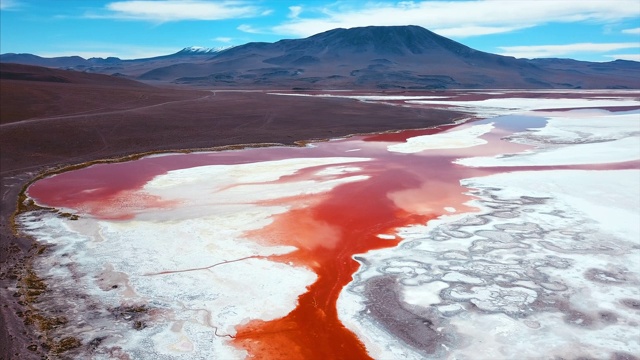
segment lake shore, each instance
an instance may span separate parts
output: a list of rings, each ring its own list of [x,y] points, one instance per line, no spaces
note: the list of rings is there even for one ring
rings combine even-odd
[[[366,103],[353,99],[274,96],[259,92],[194,92],[190,98],[158,103],[133,104],[131,108],[121,109],[102,108],[99,112],[79,114],[53,114],[3,124],[1,128],[2,158],[0,162],[2,192],[0,220],[0,295],[3,305],[0,309],[0,353],[19,359],[41,358],[42,350],[34,328],[25,324],[23,303],[16,287],[20,279],[24,281],[30,258],[38,252],[37,244],[30,238],[22,236],[15,231],[12,217],[17,208],[19,196],[25,187],[36,177],[65,167],[106,159],[116,159],[140,153],[177,151],[192,149],[213,149],[241,144],[277,143],[294,146],[296,142],[341,137],[355,134],[430,127],[452,123],[465,117],[463,113],[426,108],[422,109]],[[3,89],[11,87],[12,81],[2,81]],[[33,100],[49,105],[34,93]],[[2,108],[12,105],[2,102]]]

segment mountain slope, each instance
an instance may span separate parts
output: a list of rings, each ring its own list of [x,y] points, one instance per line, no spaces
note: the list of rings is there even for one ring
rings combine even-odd
[[[30,54],[21,54],[9,53],[0,55],[0,63],[14,63],[54,68],[60,68],[85,72],[106,74],[110,75],[114,74],[134,77],[155,68],[169,66],[176,63],[197,63],[205,61],[214,56],[223,49],[206,48],[191,46],[172,54],[148,58],[125,60],[115,57],[85,59],[78,56],[73,56],[46,58]]]
[[[198,48],[185,48],[181,52],[163,57],[115,62],[109,65],[75,66],[76,70],[106,73],[118,73],[144,81],[156,81],[208,87],[252,87],[316,89],[321,88],[396,88],[401,89],[492,88],[640,88],[640,63],[620,60],[606,63],[595,63],[564,59],[520,59],[488,53],[476,50],[417,26],[369,27],[331,30],[302,39],[283,40],[273,43],[251,43],[212,53]]]
[[[7,80],[17,80],[46,82],[76,84],[86,84],[104,86],[122,86],[144,88],[148,88],[148,85],[128,79],[100,74],[92,74],[74,71],[68,71],[38,66],[10,63],[0,63],[0,79]]]
[[[480,52],[416,26],[395,26],[391,27],[372,27],[332,30],[303,39],[279,41],[275,43],[251,43],[228,50],[201,64],[179,64],[166,68],[157,68],[139,77],[144,80],[159,80],[192,83],[235,83],[271,85],[286,83],[296,83],[302,86],[319,83],[330,83],[354,86],[434,88],[455,87],[478,87],[487,82],[487,77],[501,76],[501,72],[512,72],[514,67],[520,67],[522,71],[531,72],[530,76],[537,76],[538,68],[521,60]]]
[[[395,88],[418,89],[473,88],[640,88],[640,74],[638,63],[634,62],[589,63],[572,60],[573,64],[568,69],[553,62],[519,59],[478,51],[417,26],[389,26],[330,30],[304,39],[284,40],[273,43],[250,43],[227,50],[200,64],[175,64],[169,67],[157,68],[139,76],[141,80],[169,81],[186,84],[209,86],[252,86],[314,88],[342,87],[347,88]]]
[[[104,112],[116,112],[143,106],[147,106],[189,98],[202,98],[202,92],[166,89],[161,89],[136,81],[120,77],[41,67],[29,65],[6,63],[0,63],[0,124],[17,122],[25,119],[68,115],[81,116]]]

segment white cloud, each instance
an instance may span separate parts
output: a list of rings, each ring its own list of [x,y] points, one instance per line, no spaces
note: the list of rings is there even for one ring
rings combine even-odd
[[[511,46],[499,47],[501,55],[512,56],[519,58],[537,58],[560,57],[570,54],[581,53],[600,53],[624,49],[639,48],[639,43],[579,43],[559,45],[544,45],[522,46]]]
[[[606,57],[613,59],[629,60],[636,61],[640,62],[640,51],[639,53],[631,54],[622,54],[606,55]]]
[[[145,0],[132,0],[130,1],[118,1],[107,4],[106,7],[109,13],[105,15],[88,15],[88,17],[103,17],[123,19],[162,22],[192,20],[219,20],[260,16],[266,11],[244,1],[215,1],[215,2],[199,0],[163,0],[159,1]]]
[[[621,32],[625,34],[640,34],[640,26],[639,28],[635,28],[627,29],[622,30]]]
[[[339,2],[325,8],[305,9],[305,17],[292,18],[273,28],[274,32],[287,35],[308,36],[338,27],[347,28],[374,25],[418,25],[447,36],[465,37],[512,31],[553,22],[576,22],[585,21],[605,23],[638,16],[635,12],[629,10],[637,7],[637,0],[595,1],[573,0],[547,0],[525,1],[503,0],[477,0],[445,1],[385,1],[371,2],[358,7],[351,3]]]
[[[290,6],[289,8],[290,12],[288,16],[290,18],[298,18],[298,17],[302,11],[302,7],[300,6]]]
[[[264,31],[257,29],[256,29],[251,26],[247,24],[242,24],[237,27],[237,30],[248,33],[257,34],[264,33]]]
[[[0,0],[0,10],[14,10],[20,7],[20,3],[18,1],[14,0]]]
[[[515,31],[524,27],[509,27],[475,26],[457,26],[457,27],[437,29],[437,33],[440,35],[450,37],[464,37],[471,36],[468,34],[473,34],[473,36],[487,35]]]
[[[232,38],[228,37],[217,37],[212,40],[225,43],[228,43],[232,41]]]

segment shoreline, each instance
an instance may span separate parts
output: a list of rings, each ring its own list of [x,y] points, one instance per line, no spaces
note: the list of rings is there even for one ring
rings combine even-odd
[[[0,328],[0,353],[6,354],[9,359],[39,359],[48,352],[42,350],[40,335],[33,325],[25,324],[25,305],[23,297],[19,295],[21,282],[37,280],[29,278],[30,261],[41,250],[36,241],[18,232],[13,221],[14,216],[24,209],[25,204],[20,204],[29,185],[41,178],[57,173],[101,163],[128,161],[149,155],[167,153],[232,150],[237,148],[271,146],[303,146],[307,144],[328,139],[406,130],[431,128],[444,125],[456,124],[468,115],[454,111],[434,110],[419,110],[421,117],[416,117],[413,109],[384,105],[362,104],[354,100],[329,101],[339,103],[341,110],[349,111],[352,106],[364,111],[355,115],[355,121],[333,124],[344,128],[343,134],[333,129],[328,133],[320,126],[299,129],[298,140],[294,140],[283,132],[275,130],[268,134],[251,134],[251,129],[244,129],[258,141],[247,143],[228,143],[226,138],[210,139],[211,147],[202,147],[197,141],[185,139],[181,148],[166,148],[160,143],[151,143],[145,146],[135,146],[133,154],[129,151],[116,148],[69,159],[55,159],[39,164],[32,165],[28,155],[8,153],[19,159],[17,166],[6,170],[4,165],[1,173],[2,197],[2,210],[0,216],[0,296],[4,305],[0,309],[0,319],[6,327]],[[409,122],[404,124],[392,124],[380,115],[377,124],[357,124],[357,120],[372,116],[368,110],[362,107],[385,107],[387,112],[413,115]],[[232,97],[265,97],[265,94],[248,93],[231,93]],[[3,139],[3,144],[15,144],[21,140],[15,139]],[[326,99],[311,99],[315,103],[324,103]],[[276,99],[268,98],[273,102],[272,106],[278,106]],[[21,128],[19,121],[13,128]],[[23,294],[29,290],[22,288]],[[7,154],[3,148],[3,157]],[[430,113],[432,117],[424,118]],[[33,127],[27,123],[25,127]],[[6,138],[6,133],[0,136]]]
[[[31,277],[29,271],[29,262],[43,249],[34,241],[19,234],[14,227],[13,217],[25,205],[20,203],[24,198],[24,194],[29,185],[37,180],[50,175],[96,164],[127,161],[156,154],[171,153],[187,153],[205,151],[220,151],[251,147],[274,146],[305,146],[311,143],[359,135],[433,128],[439,126],[459,124],[469,118],[469,114],[455,111],[395,106],[391,104],[377,104],[365,103],[351,99],[309,99],[316,104],[326,101],[333,105],[339,104],[346,112],[352,106],[362,112],[356,114],[355,119],[377,117],[374,108],[380,109],[384,108],[391,113],[402,113],[420,111],[423,116],[429,113],[437,115],[438,119],[413,118],[415,124],[407,123],[403,126],[391,124],[387,115],[378,115],[376,126],[381,129],[371,131],[371,123],[369,127],[348,122],[336,123],[336,127],[328,131],[312,121],[318,127],[307,127],[299,130],[296,137],[310,140],[294,140],[285,130],[273,130],[269,133],[260,133],[261,128],[242,128],[251,138],[264,140],[251,143],[229,144],[229,138],[208,139],[220,145],[209,147],[196,147],[197,140],[183,138],[184,147],[180,149],[166,148],[167,144],[157,143],[133,147],[139,150],[149,146],[153,149],[131,153],[123,150],[106,148],[98,153],[89,153],[81,158],[87,161],[78,162],[78,157],[52,161],[48,163],[27,167],[19,167],[12,170],[1,172],[3,191],[2,203],[0,255],[0,295],[5,305],[0,312],[0,320],[9,325],[8,329],[0,328],[0,351],[20,359],[40,358],[43,353],[40,345],[42,341],[32,329],[25,325],[21,316],[23,298],[14,296],[19,289],[9,286],[16,283],[17,271],[21,274],[23,283],[33,282],[36,292],[43,286],[38,278]],[[263,97],[275,103],[279,101],[261,93],[233,93],[230,97]],[[70,340],[59,347],[74,346],[74,341]],[[325,113],[315,113],[316,118],[322,118]],[[29,158],[22,160],[24,165],[29,163]],[[295,101],[307,102],[299,98]],[[345,133],[340,135],[339,129]],[[357,131],[361,128],[366,131]],[[430,120],[431,124],[425,125]]]

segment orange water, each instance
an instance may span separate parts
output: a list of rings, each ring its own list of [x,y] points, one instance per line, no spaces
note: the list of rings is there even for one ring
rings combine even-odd
[[[384,194],[399,183],[388,178],[340,186],[311,207],[296,209],[277,217],[273,223],[265,228],[249,234],[259,241],[297,246],[301,250],[273,259],[310,267],[319,277],[298,300],[298,305],[293,311],[283,318],[268,322],[254,321],[239,327],[234,343],[247,350],[252,357],[263,359],[365,359],[369,357],[362,343],[339,321],[336,304],[340,291],[351,279],[352,275],[358,268],[358,263],[352,259],[353,255],[371,250],[397,245],[397,240],[382,240],[375,235],[392,231],[396,227],[419,222],[423,223],[434,216],[415,216],[398,209]]]

